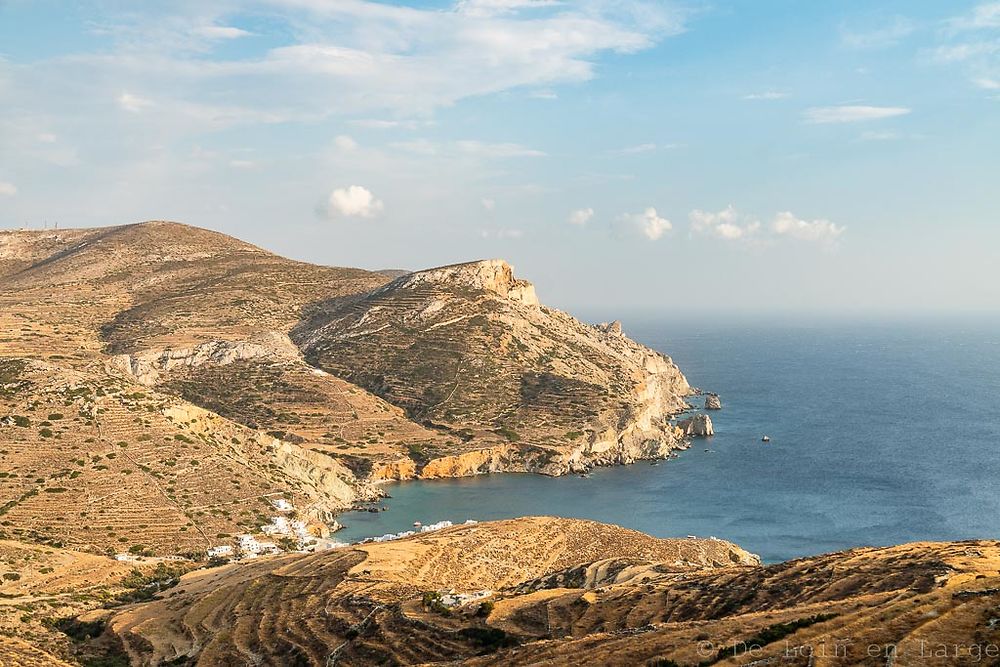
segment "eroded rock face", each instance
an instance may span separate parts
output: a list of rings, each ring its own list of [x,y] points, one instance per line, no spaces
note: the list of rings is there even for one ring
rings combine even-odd
[[[710,393],[705,396],[705,410],[721,410],[722,406],[720,398],[718,394]]]
[[[601,332],[611,335],[623,335],[622,325],[620,321],[616,320],[609,323],[602,323],[595,326]]]
[[[275,332],[265,332],[246,341],[212,341],[190,348],[143,351],[135,354],[121,354],[113,356],[107,363],[109,369],[126,373],[145,386],[154,386],[161,381],[163,373],[183,367],[196,367],[210,364],[219,366],[233,363],[237,361],[259,358],[270,360],[295,359],[299,357],[298,350],[286,334]]]
[[[692,393],[686,379],[671,359],[624,336],[619,323],[589,326],[567,314],[538,304],[532,285],[515,277],[509,265],[497,259],[418,272],[398,279],[360,298],[329,302],[316,309],[321,314],[294,330],[292,336],[308,363],[355,384],[400,407],[417,423],[432,423],[442,432],[467,432],[467,441],[449,451],[427,451],[414,469],[406,465],[381,465],[376,474],[386,479],[449,476],[503,471],[538,472],[554,475],[666,456],[683,445],[683,433],[668,422],[672,416],[687,408],[685,397]]]
[[[701,437],[714,435],[714,428],[710,417],[705,414],[698,414],[686,419],[678,421],[677,426],[686,436],[697,436]]]
[[[531,283],[514,277],[513,268],[505,261],[498,259],[491,259],[442,267],[413,273],[397,279],[392,285],[397,288],[405,288],[427,283],[437,283],[453,287],[457,286],[490,291],[504,298],[519,302],[525,305],[538,307],[539,303],[534,287]]]

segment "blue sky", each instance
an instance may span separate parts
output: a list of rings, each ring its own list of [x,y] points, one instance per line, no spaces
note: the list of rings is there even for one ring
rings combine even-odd
[[[171,2],[0,0],[0,227],[91,226],[168,218],[223,231],[293,257],[326,264],[416,268],[483,257],[505,257],[538,286],[542,300],[567,308],[750,311],[886,312],[992,310],[1000,303],[1000,2],[872,2],[730,1],[678,3],[631,0],[472,0],[403,3],[336,0],[175,1]]]

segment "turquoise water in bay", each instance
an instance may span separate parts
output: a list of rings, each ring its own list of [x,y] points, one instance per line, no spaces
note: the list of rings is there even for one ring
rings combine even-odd
[[[741,323],[707,320],[666,321],[636,316],[624,321],[626,334],[673,357],[693,385],[722,394],[723,411],[711,413],[717,434],[668,461],[594,470],[588,478],[508,474],[387,485],[389,512],[344,514],[338,519],[348,527],[334,536],[344,542],[409,529],[414,522],[485,520],[531,515],[578,517],[613,523],[661,536],[715,536],[736,542],[770,562],[856,546],[892,544],[909,541],[1000,537],[1000,320],[987,318],[905,322]],[[763,433],[772,436],[769,445],[759,442]]]

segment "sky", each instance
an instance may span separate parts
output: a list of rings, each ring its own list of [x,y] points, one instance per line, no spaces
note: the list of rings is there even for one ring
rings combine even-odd
[[[816,312],[823,314],[1000,311],[1000,2],[733,0],[662,2],[639,0],[170,0],[0,0],[0,228],[91,227],[166,218],[231,234],[292,258],[330,265],[413,269],[499,256],[536,285],[542,301],[564,309],[642,309],[661,313]]]

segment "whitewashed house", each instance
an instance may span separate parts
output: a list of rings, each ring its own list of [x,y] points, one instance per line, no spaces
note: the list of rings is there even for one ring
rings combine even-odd
[[[290,512],[294,510],[294,506],[287,500],[283,498],[277,498],[271,500],[271,504],[277,511],[284,512]]]
[[[220,545],[209,548],[206,553],[209,558],[227,558],[233,556],[234,550],[232,546],[228,545]]]

